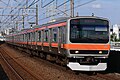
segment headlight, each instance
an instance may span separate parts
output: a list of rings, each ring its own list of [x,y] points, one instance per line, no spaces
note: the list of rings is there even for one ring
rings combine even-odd
[[[99,54],[102,54],[102,51],[99,51]]]
[[[75,51],[75,53],[79,53],[79,51]]]

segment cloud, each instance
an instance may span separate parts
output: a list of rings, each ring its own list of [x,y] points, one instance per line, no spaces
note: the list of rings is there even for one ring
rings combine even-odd
[[[96,9],[102,8],[101,4],[94,4],[93,3],[92,8],[98,8]]]

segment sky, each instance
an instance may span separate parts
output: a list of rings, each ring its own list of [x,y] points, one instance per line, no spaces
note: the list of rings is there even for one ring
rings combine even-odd
[[[118,24],[120,24],[120,0],[93,0],[93,1],[93,2],[83,5],[79,7],[75,8],[74,12],[76,13],[74,13],[76,16],[78,11],[79,15],[80,16],[91,16],[93,12],[95,16],[103,17],[108,19],[110,21],[111,25]],[[83,4],[87,2],[92,1],[92,0],[74,0],[75,1],[74,5],[75,4],[74,6],[76,7],[77,6]],[[66,0],[58,0],[58,1],[57,5],[61,4]],[[66,8],[68,9],[71,7],[69,5],[71,4],[68,3]],[[53,1],[51,0],[42,0],[45,1],[47,4],[47,1]],[[60,8],[62,11],[64,7],[60,7]],[[66,12],[69,14],[70,12],[71,11]]]
[[[79,12],[79,15],[91,15],[93,12],[95,15],[96,16],[104,17],[109,19],[112,25],[116,24],[120,24],[120,0],[97,0],[93,2],[80,7],[75,10]],[[83,1],[84,4],[85,0],[82,0],[81,0],[81,3]],[[89,1],[87,0],[85,1]]]
[[[79,16],[91,16],[93,12],[95,16],[102,17],[109,19],[109,20],[111,24],[112,25],[116,24],[120,24],[120,0],[93,0],[94,1],[88,4],[83,5],[74,9],[75,13],[76,16],[78,11]],[[15,7],[19,5],[17,4],[23,4],[17,8],[19,8],[23,5],[25,4],[26,0],[0,0],[0,15],[5,14],[4,15],[10,14],[9,13],[12,9],[13,9],[15,8],[10,8],[11,7]],[[53,9],[55,5],[52,3],[43,8],[41,8],[41,4],[41,0],[36,4],[38,4],[39,8],[39,24],[42,24],[47,22],[51,19],[53,19],[51,18],[49,18],[43,19],[49,15],[51,15],[51,13],[46,13],[47,8],[48,9],[51,10],[53,10]],[[83,4],[87,2],[92,1],[92,0],[74,0],[75,4],[74,2],[75,6],[74,4],[75,7],[79,5]],[[64,2],[64,1],[68,1],[69,0],[57,0],[57,6],[58,6]],[[43,6],[52,1],[54,0],[42,0],[44,2],[42,5]],[[55,11],[58,12],[64,11],[64,6],[62,6],[58,8],[59,9]],[[0,16],[0,19],[3,23],[7,17],[7,16],[2,17]],[[68,2],[66,5],[66,9],[70,9],[70,2]],[[29,5],[34,1],[38,1],[38,0],[27,0],[29,1],[28,4]],[[14,14],[19,11],[16,8],[11,14]],[[63,14],[59,14],[61,15],[58,15],[54,17],[53,18],[57,18],[58,17],[63,17]],[[28,26],[26,27],[30,26],[28,22],[26,22],[25,23],[25,27]],[[1,24],[1,26],[8,26],[9,28],[9,24],[3,24],[5,23]],[[70,10],[66,12],[69,16],[70,14]],[[25,20],[27,21],[29,17],[25,17]],[[35,17],[30,21],[35,21]],[[22,27],[22,24],[20,24],[19,27]],[[34,5],[30,7],[35,7],[35,5]],[[53,7],[50,9],[50,5]],[[17,17],[21,19],[23,18],[21,17]],[[18,13],[21,14],[21,11]],[[8,17],[9,21],[11,20]],[[31,14],[33,13],[29,13],[27,14]],[[3,9],[1,8],[4,7]],[[8,8],[6,8],[7,6]],[[12,24],[11,26],[13,26]],[[34,12],[35,14],[35,11]]]

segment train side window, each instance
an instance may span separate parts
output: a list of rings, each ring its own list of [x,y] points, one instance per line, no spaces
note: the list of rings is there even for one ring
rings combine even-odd
[[[28,41],[30,41],[30,33],[28,33]]]
[[[35,33],[31,32],[31,40],[33,43],[34,39],[34,34]]]
[[[30,36],[30,42],[32,42],[32,36],[33,36],[31,31]]]
[[[41,31],[38,31],[38,40],[37,41],[41,42]]]
[[[20,39],[20,43],[21,41],[21,34],[19,35]]]
[[[49,41],[51,44],[52,40],[52,28],[50,28],[49,31]]]
[[[19,36],[19,43],[20,41],[21,37],[20,39],[20,33]]]
[[[38,31],[36,31],[35,34],[35,42],[37,42],[38,36]]]
[[[18,40],[20,43],[20,35],[18,35]]]
[[[34,32],[34,40],[36,43],[37,36],[36,38],[37,32]]]
[[[44,41],[47,42],[48,42],[48,36],[49,38],[48,30],[45,30],[44,33]]]
[[[22,43],[24,39],[24,35],[22,33],[21,37],[22,35],[22,41],[21,39]]]
[[[35,32],[33,32],[33,36],[32,37],[34,43],[35,40]]]
[[[27,40],[27,34],[25,34],[25,43]]]
[[[30,43],[32,40],[32,33],[30,31]]]
[[[21,34],[21,43],[23,40],[23,34]]]
[[[33,37],[32,35],[33,41],[34,42],[36,40],[35,33],[34,31],[33,33]]]
[[[58,33],[58,28],[53,28],[53,40],[51,41],[55,42],[59,41],[57,40],[58,38],[57,39]]]

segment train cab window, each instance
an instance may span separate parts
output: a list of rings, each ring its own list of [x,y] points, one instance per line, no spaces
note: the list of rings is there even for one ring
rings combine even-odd
[[[48,30],[45,30],[44,35],[44,41],[47,42],[48,42],[49,32]]]
[[[59,41],[57,40],[58,32],[58,28],[54,28],[53,31],[53,40],[51,41],[55,42]]]

